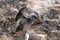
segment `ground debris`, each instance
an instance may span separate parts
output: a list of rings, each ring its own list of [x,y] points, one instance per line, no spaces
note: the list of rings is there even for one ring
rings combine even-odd
[[[43,0],[45,1],[41,0],[34,0],[36,1],[32,0],[34,1],[32,3],[31,0],[0,0],[0,40],[24,40],[25,38],[25,34],[26,32],[29,33],[30,37],[29,40],[60,40],[60,0]],[[17,23],[17,21],[15,21],[16,16],[20,9],[24,7],[27,7],[29,10],[29,12],[27,12],[27,11],[26,9],[23,13],[25,14],[23,14],[26,18],[26,19],[22,18],[21,19],[21,23],[18,24],[24,24],[24,26],[25,26],[23,30],[25,31],[20,31],[16,32],[15,30],[17,29],[15,28],[19,29],[15,26],[19,26],[15,23]],[[32,14],[26,14],[28,13],[31,12],[29,13],[33,12],[32,15],[35,15],[36,17],[36,19],[35,19],[30,23],[27,22],[27,17],[28,18],[30,17],[28,16]],[[6,34],[4,34],[5,31]],[[37,14],[34,14],[35,13]]]

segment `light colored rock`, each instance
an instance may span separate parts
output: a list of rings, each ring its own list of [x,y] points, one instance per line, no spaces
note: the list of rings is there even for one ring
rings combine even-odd
[[[10,37],[9,37],[5,35],[1,35],[1,36],[0,40],[12,40],[14,38]]]

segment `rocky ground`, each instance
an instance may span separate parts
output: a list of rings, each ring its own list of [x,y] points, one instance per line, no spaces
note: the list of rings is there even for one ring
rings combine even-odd
[[[33,35],[33,33],[35,38],[32,37],[32,38],[29,39],[29,40],[60,40],[60,0],[54,0],[51,2],[50,10],[52,10],[50,11],[50,14],[47,14],[47,16],[45,17],[44,15],[42,15],[42,22],[43,20],[47,20],[40,24],[37,24],[32,27],[32,30],[29,30],[29,32],[32,32],[31,35]],[[14,31],[14,28],[16,26],[16,21],[15,21],[15,18],[18,12],[22,7],[26,6],[26,3],[25,2],[26,0],[24,1],[24,0],[0,0],[0,40],[24,40],[24,38],[21,37],[19,37],[20,33],[17,33],[18,36],[13,36],[12,33]],[[47,17],[47,18],[46,17]],[[42,36],[41,36],[42,35]],[[35,36],[36,36],[36,37]],[[35,39],[36,38],[36,39]]]

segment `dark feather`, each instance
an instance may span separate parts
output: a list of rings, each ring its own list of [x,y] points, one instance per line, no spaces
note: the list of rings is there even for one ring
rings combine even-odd
[[[15,21],[16,21],[23,17],[23,12],[25,8],[26,10],[26,7],[24,7],[20,9],[16,16]]]
[[[25,25],[21,24],[16,28],[16,32],[21,31],[23,31],[24,26]]]

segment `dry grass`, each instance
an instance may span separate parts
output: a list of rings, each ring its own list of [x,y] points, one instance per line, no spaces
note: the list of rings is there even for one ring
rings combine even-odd
[[[5,35],[1,35],[0,40],[13,40],[13,38],[11,37],[9,37]]]

